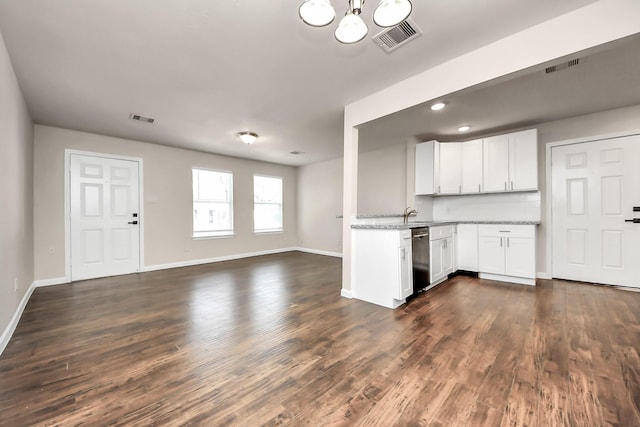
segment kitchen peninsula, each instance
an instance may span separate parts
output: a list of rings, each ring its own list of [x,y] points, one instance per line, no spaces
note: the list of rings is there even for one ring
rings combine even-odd
[[[460,270],[478,273],[480,278],[530,285],[535,285],[536,258],[535,229],[539,221],[413,221],[406,223],[380,218],[366,220],[361,218],[365,222],[351,225],[353,246],[352,273],[353,297],[389,308],[395,309],[401,305],[419,289],[428,290],[447,280],[450,274]],[[414,286],[415,250],[428,251],[427,260],[428,279]],[[423,242],[412,237],[412,230],[428,229],[428,239]]]

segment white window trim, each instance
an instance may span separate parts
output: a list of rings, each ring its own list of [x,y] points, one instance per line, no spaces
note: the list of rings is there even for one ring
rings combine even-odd
[[[229,201],[230,209],[231,229],[227,230],[201,231],[194,231],[193,214],[193,205],[195,201],[193,197],[193,188],[192,191],[191,203],[192,209],[191,208],[192,213],[191,217],[192,223],[192,240],[201,240],[225,238],[235,237],[234,222],[234,176],[233,171],[206,167],[192,166],[191,169],[192,188],[193,186],[193,171],[198,170],[221,173],[225,173],[231,175],[231,197]],[[227,202],[218,202],[222,204]]]
[[[283,176],[260,174],[253,173],[253,178],[253,204],[254,208],[253,229],[253,234],[280,234],[284,232],[284,181],[285,181]],[[280,212],[282,220],[282,226],[278,228],[264,229],[255,229],[255,204],[275,204],[277,203],[255,202],[255,177],[272,178],[281,179],[281,192]]]

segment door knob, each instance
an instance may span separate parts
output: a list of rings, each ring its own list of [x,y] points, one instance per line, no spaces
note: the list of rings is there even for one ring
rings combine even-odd
[[[131,221],[127,223],[130,224],[137,225],[138,223],[138,221],[137,220],[133,220],[135,221]]]

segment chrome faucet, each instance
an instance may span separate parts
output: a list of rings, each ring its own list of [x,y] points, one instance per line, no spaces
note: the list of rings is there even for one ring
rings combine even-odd
[[[418,212],[410,207],[407,207],[404,211],[403,218],[403,222],[404,224],[408,224],[408,219],[411,214],[417,214]]]

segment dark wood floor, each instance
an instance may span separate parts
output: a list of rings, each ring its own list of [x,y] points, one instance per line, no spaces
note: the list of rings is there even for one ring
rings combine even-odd
[[[229,262],[104,279],[37,289],[0,361],[0,426],[52,425],[281,425],[586,426],[640,426],[640,293],[559,281],[540,281],[536,288],[458,276],[395,311],[340,297],[341,260],[296,252]]]

